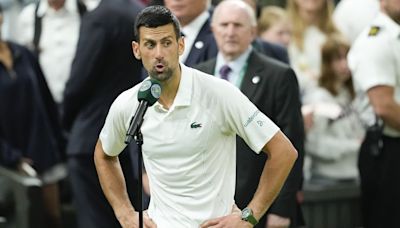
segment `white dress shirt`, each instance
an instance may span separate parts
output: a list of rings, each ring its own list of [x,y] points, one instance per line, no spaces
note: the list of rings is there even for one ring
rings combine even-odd
[[[47,0],[41,0],[38,10],[38,16],[42,18],[42,29],[39,44],[39,61],[51,92],[56,102],[58,103],[62,102],[65,84],[69,77],[72,63],[75,53],[79,35],[80,19],[76,0],[66,0],[64,6],[57,11],[50,7]],[[34,33],[34,27],[36,4],[32,3],[23,9],[18,19],[17,35],[17,42],[23,45],[32,46]]]
[[[204,12],[200,14],[197,18],[187,25],[181,28],[185,36],[184,38],[185,44],[185,48],[183,53],[180,57],[180,62],[185,62],[193,46],[197,36],[204,24],[210,16],[208,10],[206,10]]]

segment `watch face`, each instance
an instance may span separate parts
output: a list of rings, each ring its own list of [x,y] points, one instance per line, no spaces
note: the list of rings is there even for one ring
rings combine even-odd
[[[244,221],[246,221],[252,224],[253,226],[257,224],[258,223],[257,219],[253,216],[253,213],[251,209],[250,208],[246,208],[242,210],[241,219]]]
[[[242,219],[247,221],[247,219],[251,214],[251,210],[250,212],[249,208],[245,208],[242,212]]]

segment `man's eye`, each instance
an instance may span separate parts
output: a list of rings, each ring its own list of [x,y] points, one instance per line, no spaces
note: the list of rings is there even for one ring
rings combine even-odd
[[[163,43],[164,47],[166,47],[170,46],[172,42],[170,41],[166,41]]]
[[[145,43],[145,46],[150,49],[153,48],[154,48],[155,44],[154,46],[154,43]]]

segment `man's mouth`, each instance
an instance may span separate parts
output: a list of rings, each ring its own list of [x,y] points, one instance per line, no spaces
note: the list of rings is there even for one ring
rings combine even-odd
[[[164,64],[160,63],[159,63],[155,65],[155,69],[158,73],[162,73],[163,72],[165,68]]]

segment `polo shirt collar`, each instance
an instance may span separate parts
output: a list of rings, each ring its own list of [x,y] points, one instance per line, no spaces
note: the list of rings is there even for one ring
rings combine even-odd
[[[173,106],[177,107],[182,106],[189,106],[191,103],[193,88],[193,71],[182,63],[180,63],[181,71],[181,77],[178,90],[175,98]]]
[[[190,106],[192,98],[193,88],[193,70],[182,63],[180,63],[181,73],[181,77],[179,85],[178,90],[173,103],[169,110],[171,111],[175,109],[175,107],[181,107]],[[161,105],[158,101],[155,105],[157,110],[164,110]]]

